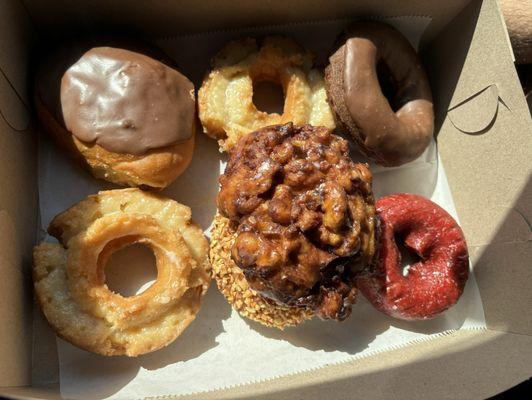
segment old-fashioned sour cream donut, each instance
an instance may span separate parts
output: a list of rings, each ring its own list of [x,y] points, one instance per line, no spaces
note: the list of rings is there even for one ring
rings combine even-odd
[[[191,221],[190,209],[172,200],[136,189],[124,189],[100,192],[87,198],[54,218],[49,227],[49,233],[58,239],[60,243],[42,243],[34,248],[33,279],[37,300],[49,323],[59,336],[79,347],[98,354],[135,356],[156,350],[167,345],[177,338],[194,319],[210,280],[210,268],[207,257],[208,243],[200,228]],[[105,264],[114,252],[135,243],[147,245],[154,252],[158,274],[155,283],[142,293],[128,297],[112,292],[105,283]]]

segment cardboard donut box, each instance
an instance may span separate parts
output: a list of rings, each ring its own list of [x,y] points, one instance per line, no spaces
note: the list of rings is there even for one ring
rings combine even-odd
[[[437,142],[462,226],[466,236],[485,312],[487,329],[457,331],[425,341],[340,364],[262,382],[182,398],[294,398],[303,399],[340,398],[487,398],[532,376],[532,177],[532,123],[513,63],[513,57],[502,16],[495,0],[458,0],[438,1],[408,0],[397,2],[374,0],[239,0],[222,2],[213,0],[151,1],[131,0],[1,0],[0,12],[0,395],[15,398],[60,399],[57,352],[55,341],[45,325],[35,324],[31,278],[31,249],[36,242],[39,223],[37,172],[37,123],[31,107],[29,70],[31,50],[42,35],[51,32],[67,35],[76,27],[93,31],[110,27],[137,30],[151,38],[232,28],[370,16],[431,16],[431,22],[421,39],[420,52],[428,71],[435,101]]]

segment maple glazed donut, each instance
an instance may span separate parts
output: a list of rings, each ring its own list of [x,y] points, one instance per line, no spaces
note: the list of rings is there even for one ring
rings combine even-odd
[[[248,38],[228,43],[212,60],[212,69],[206,77],[198,93],[198,103],[199,115],[205,134],[218,140],[221,151],[230,151],[235,145],[240,137],[263,127],[290,122],[297,124],[310,124],[316,126],[323,126],[333,129],[335,125],[334,117],[327,102],[322,73],[316,69],[312,69],[313,55],[305,51],[294,40],[284,37],[267,37],[259,45],[255,39]],[[268,81],[280,84],[283,89],[285,99],[282,115],[259,111],[253,103],[253,83]]]
[[[377,22],[357,22],[350,26],[342,36],[340,46],[330,57],[325,72],[325,84],[329,102],[335,113],[339,125],[354,138],[361,152],[378,163],[387,166],[397,166],[413,160],[421,155],[432,139],[434,127],[434,115],[431,91],[426,73],[416,52],[405,37],[391,26]]]
[[[193,83],[172,67],[172,62],[156,49],[150,48],[133,51],[116,47],[93,47],[75,43],[61,46],[42,57],[37,71],[34,97],[37,113],[43,126],[56,142],[96,177],[123,185],[165,188],[186,169],[193,155],[196,112],[196,103]]]
[[[357,286],[367,299],[379,310],[393,317],[407,320],[426,319],[431,318],[451,307],[457,302],[462,293],[469,274],[469,262],[467,246],[461,229],[453,218],[443,209],[428,199],[418,195],[408,194],[396,194],[381,198],[375,203],[381,225],[380,250],[372,271],[361,275],[357,280]],[[411,265],[406,275],[403,274],[401,255],[396,240],[400,240],[408,248],[415,252],[420,260]]]
[[[349,158],[348,142],[324,127],[286,125],[265,127],[241,138],[232,152],[224,173],[220,178],[221,188],[218,197],[219,214],[216,218],[211,235],[210,259],[219,289],[238,312],[244,316],[266,325],[281,328],[296,324],[315,315],[323,319],[342,320],[348,317],[356,300],[356,275],[372,262],[375,249],[376,226],[371,174],[366,164],[356,164]]]
[[[124,189],[100,192],[87,198],[54,218],[48,229],[49,233],[57,238],[59,243],[42,243],[34,248],[33,280],[37,300],[50,325],[60,337],[83,349],[106,356],[117,355],[135,356],[156,350],[167,345],[177,338],[194,319],[210,281],[210,268],[207,257],[208,243],[200,228],[191,221],[190,209],[172,200],[136,189]],[[142,293],[128,297],[112,292],[105,283],[105,264],[114,252],[135,243],[145,244],[154,252],[158,274],[156,281]]]

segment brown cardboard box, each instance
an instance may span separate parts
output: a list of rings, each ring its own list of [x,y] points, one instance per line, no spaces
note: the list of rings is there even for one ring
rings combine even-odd
[[[532,293],[529,283],[532,279],[532,122],[513,64],[512,55],[502,18],[495,0],[476,1],[452,0],[446,2],[411,0],[393,3],[376,0],[306,0],[286,0],[217,2],[208,0],[155,2],[135,0],[80,0],[73,2],[58,0],[3,0],[0,10],[0,385],[0,395],[24,398],[59,398],[57,357],[54,338],[38,312],[33,313],[30,274],[30,253],[37,236],[38,212],[35,122],[32,116],[28,88],[29,51],[39,34],[46,30],[67,33],[70,27],[128,26],[154,36],[204,31],[221,28],[372,15],[429,15],[433,19],[422,39],[421,52],[428,68],[436,102],[438,143],[461,222],[468,241],[485,311],[488,330],[460,331],[427,341],[345,363],[268,381],[185,398],[332,398],[484,398],[510,387],[532,375]]]

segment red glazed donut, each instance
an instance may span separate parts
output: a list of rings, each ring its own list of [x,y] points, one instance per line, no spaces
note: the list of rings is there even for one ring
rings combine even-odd
[[[411,194],[397,194],[384,197],[377,201],[376,207],[381,223],[380,250],[374,270],[357,278],[357,285],[366,298],[379,310],[393,317],[408,320],[427,319],[433,317],[454,305],[462,294],[469,272],[468,251],[464,236],[461,229],[456,222],[445,210],[426,198]],[[422,259],[409,267],[408,273],[404,277],[401,265],[401,255],[395,239],[400,237],[405,246],[414,251]]]

